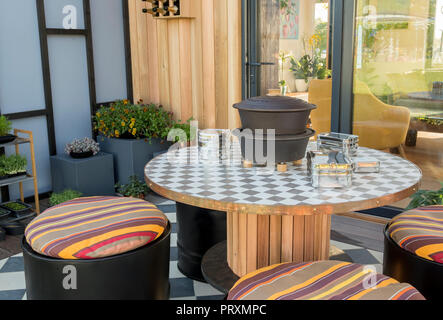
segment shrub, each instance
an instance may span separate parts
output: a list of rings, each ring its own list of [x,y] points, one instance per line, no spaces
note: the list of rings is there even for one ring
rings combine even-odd
[[[5,136],[9,134],[12,129],[12,123],[4,116],[0,116],[0,136]]]
[[[142,195],[146,195],[149,191],[150,190],[148,186],[143,182],[139,180],[137,176],[131,176],[129,180],[131,181],[127,184],[122,186],[119,182],[116,186],[117,192],[126,197],[131,197],[138,198]]]
[[[51,195],[49,200],[50,206],[54,206],[80,197],[83,196],[81,192],[69,189],[66,190],[60,193],[54,193]]]
[[[11,175],[23,173],[26,173],[27,169],[27,161],[26,157],[20,155],[16,155],[6,156],[4,155],[0,157],[0,176]]]
[[[166,139],[169,131],[173,127],[174,123],[171,112],[168,112],[161,107],[153,104],[145,105],[135,105],[131,104],[126,100],[121,101],[117,101],[109,107],[101,107],[93,118],[94,128],[98,133],[106,137],[113,138],[142,139],[148,139],[155,138]]]
[[[100,150],[99,144],[97,142],[90,138],[84,138],[82,139],[76,139],[71,142],[71,143],[67,144],[65,148],[65,152],[68,154],[75,153],[82,153],[92,151],[95,156]]]
[[[409,210],[414,209],[419,207],[423,207],[437,205],[443,205],[443,183],[440,184],[442,184],[442,188],[441,189],[436,191],[426,190],[421,190],[416,193],[412,196],[412,200],[406,210]]]

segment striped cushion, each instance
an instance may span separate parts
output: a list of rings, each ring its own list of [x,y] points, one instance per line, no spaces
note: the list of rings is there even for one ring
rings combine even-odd
[[[112,256],[133,250],[149,243],[160,237],[164,231],[168,223],[167,217],[152,204],[140,199],[116,197],[91,197],[75,199],[49,209],[34,219],[26,228],[25,235],[27,241],[34,251],[47,256],[64,259],[94,259]]]
[[[228,300],[424,300],[423,296],[414,288],[407,284],[400,284],[395,280],[383,275],[373,273],[361,265],[335,261],[320,261],[322,262],[296,263],[289,263],[276,265],[262,269],[245,276],[236,283],[228,295]]]
[[[420,257],[443,264],[443,206],[430,206],[430,207],[414,209],[401,214],[394,218],[389,225],[388,232],[391,238],[402,248]]]

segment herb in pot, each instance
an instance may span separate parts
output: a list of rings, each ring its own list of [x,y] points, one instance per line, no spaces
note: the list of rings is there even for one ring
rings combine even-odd
[[[409,210],[421,207],[440,205],[443,205],[443,183],[440,184],[442,184],[442,188],[441,189],[436,191],[426,190],[421,190],[414,194],[411,198],[412,200],[406,210]]]
[[[27,161],[26,157],[20,155],[16,155],[6,156],[4,155],[0,157],[0,176],[2,177],[9,176],[13,176],[17,175],[26,174],[27,170]]]
[[[115,186],[117,190],[118,193],[125,197],[130,197],[144,199],[150,189],[149,188],[145,183],[139,180],[137,176],[131,176],[129,179],[129,183],[124,185],[123,185],[119,183]]]
[[[9,135],[12,129],[12,125],[11,121],[10,121],[4,116],[0,116],[0,137]]]
[[[29,209],[29,206],[27,206],[19,202],[7,202],[9,203],[2,204],[2,206],[15,212],[18,212]]]
[[[54,193],[51,195],[49,200],[50,206],[54,206],[74,199],[82,197],[82,193],[78,191],[68,189],[60,193]]]

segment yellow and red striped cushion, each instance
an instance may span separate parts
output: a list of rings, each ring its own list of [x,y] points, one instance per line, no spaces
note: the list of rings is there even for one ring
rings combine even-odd
[[[391,238],[402,248],[420,257],[439,263],[443,264],[443,206],[430,206],[416,209],[405,212],[395,217],[389,225],[388,232]]]
[[[49,209],[34,219],[26,228],[25,235],[27,241],[34,251],[47,256],[64,259],[94,259],[112,256],[133,250],[143,246],[157,239],[162,235],[168,224],[168,219],[155,205],[140,199],[116,197],[90,197],[75,199]]]
[[[320,262],[290,263],[280,264],[258,270],[240,279],[231,290],[228,296],[228,300],[424,300],[424,298],[415,288],[408,284],[400,284],[396,280],[380,274],[373,273],[368,269],[361,265],[337,261],[318,261]]]

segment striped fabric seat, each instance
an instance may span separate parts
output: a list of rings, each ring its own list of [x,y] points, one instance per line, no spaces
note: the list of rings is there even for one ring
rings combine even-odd
[[[389,277],[371,272],[371,270],[361,265],[337,261],[319,261],[321,262],[298,263],[289,263],[276,265],[262,269],[245,276],[238,281],[231,290],[228,296],[228,300],[424,300],[423,296],[413,287],[408,284],[401,284]]]
[[[133,250],[143,246],[155,240],[161,236],[168,224],[168,219],[155,205],[140,199],[116,197],[90,197],[75,199],[50,208],[33,220],[27,227],[25,234],[28,244],[38,253],[51,257],[63,259],[95,259],[112,256]]]
[[[388,233],[393,241],[397,243],[402,248],[420,257],[439,263],[443,264],[443,206],[429,206],[431,207],[420,208],[408,211],[397,216],[391,221],[388,229]]]

